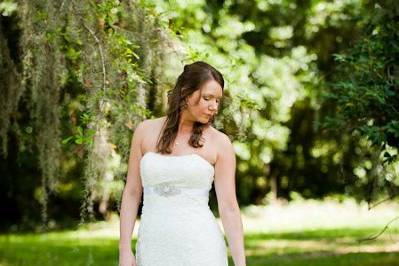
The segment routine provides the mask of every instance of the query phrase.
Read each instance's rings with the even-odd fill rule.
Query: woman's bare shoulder
[[[225,141],[230,140],[230,138],[226,133],[225,134],[223,129],[217,129],[211,126],[210,125],[208,131],[212,138],[218,141]]]
[[[162,116],[164,117],[146,119],[141,122],[141,125],[142,123],[144,133],[150,133],[155,131],[153,130],[159,129],[162,125],[164,122],[166,118],[166,116]]]
[[[141,122],[143,123],[147,123],[147,124],[151,123],[155,123],[163,121],[166,119],[166,116],[161,116],[163,117],[151,118],[145,119]]]

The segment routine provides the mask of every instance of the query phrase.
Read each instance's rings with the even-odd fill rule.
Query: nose
[[[218,104],[216,102],[212,102],[209,106],[209,110],[210,110],[214,111],[217,110],[218,106]]]

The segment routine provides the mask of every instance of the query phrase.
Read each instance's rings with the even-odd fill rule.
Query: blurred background
[[[0,241],[0,265],[118,265],[119,212],[121,193],[124,186],[132,132],[140,121],[165,115],[168,93],[186,64],[201,60],[213,65],[223,74],[226,81],[223,102],[214,127],[228,135],[233,142],[237,156],[236,187],[244,224],[248,266],[279,265],[330,265],[399,266],[399,159],[399,2],[395,0],[194,0],[190,1],[122,0],[2,0],[0,4]],[[210,207],[218,218],[214,187],[210,195]],[[138,215],[132,244],[136,239],[140,219]]]

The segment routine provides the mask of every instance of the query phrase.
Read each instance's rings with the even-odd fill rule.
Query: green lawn
[[[306,201],[280,205],[269,204],[262,208],[254,207],[243,210],[242,214],[245,231],[245,243],[248,266],[399,266],[399,222],[393,223],[377,240],[359,242],[358,240],[377,233],[382,229],[387,222],[398,215],[398,206],[389,206],[369,211],[366,206],[357,205],[352,202],[338,203],[330,201],[321,202],[311,201]],[[71,265],[117,265],[118,253],[119,220],[116,216],[110,223],[100,222],[83,226],[76,230],[71,230],[38,234],[12,234],[0,235],[0,266],[18,265],[37,266],[54,265],[58,266]],[[234,265],[230,255],[230,266]],[[137,232],[138,224],[135,225],[135,232]],[[133,248],[135,244],[135,238],[132,244]]]
[[[382,236],[374,241],[361,242],[357,241],[376,232],[381,228],[358,229],[342,228],[341,229],[313,230],[299,232],[246,235],[246,249],[248,257],[248,266],[255,266],[271,265],[276,266],[337,266],[341,265],[366,266],[399,266],[399,230],[391,230],[390,233]]]
[[[351,229],[317,230],[300,232],[280,233],[267,233],[246,235],[246,249],[249,266],[271,265],[276,266],[297,266],[301,265],[312,266],[320,265],[327,266],[349,265],[370,266],[399,266],[399,231],[386,233],[375,241],[358,243],[357,239],[374,233],[379,229],[368,229]],[[32,234],[18,235],[4,235],[0,237],[0,265],[4,266],[13,265],[25,265],[40,266],[55,265],[59,266],[66,265],[117,265],[118,251],[118,240],[107,236],[102,238],[95,234],[92,238],[86,235],[73,237],[75,231],[67,231],[36,235]],[[230,256],[230,266],[233,264]]]

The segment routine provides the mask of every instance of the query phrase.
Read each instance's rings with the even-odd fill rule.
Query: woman
[[[228,266],[227,251],[222,232],[208,204],[208,194],[214,182],[219,212],[235,266],[245,266],[243,227],[235,191],[235,173],[236,163],[234,150],[231,141],[226,135],[212,127],[211,124],[217,112],[223,93],[224,81],[220,72],[208,64],[200,61],[185,66],[183,72],[178,78],[175,86],[168,96],[168,110],[166,116],[141,122],[133,133],[126,184],[123,192],[120,216],[120,266]],[[136,260],[131,250],[131,238],[142,193],[145,193],[136,247]]]

